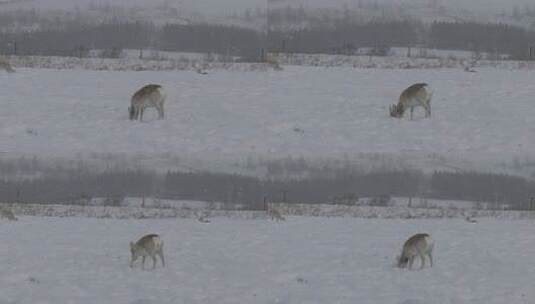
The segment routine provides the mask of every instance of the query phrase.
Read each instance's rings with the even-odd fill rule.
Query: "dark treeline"
[[[190,25],[170,24],[160,27],[144,22],[110,22],[92,25],[71,21],[28,31],[0,31],[0,54],[37,55],[87,56],[90,49],[140,49],[151,48],[170,51],[213,53],[231,56],[238,56],[247,61],[263,60],[263,49],[267,48],[271,51],[306,53],[352,54],[360,48],[372,48],[383,50],[393,47],[427,47],[509,55],[513,59],[529,59],[529,48],[532,47],[531,58],[535,58],[535,32],[504,24],[490,24],[437,22],[427,25],[413,21],[373,21],[358,23],[353,20],[341,20],[328,25],[314,24],[309,27],[293,30],[273,28],[266,34],[250,29],[232,26],[205,24],[194,24]],[[379,52],[375,55],[386,55],[388,52]],[[28,12],[28,20],[35,16]]]
[[[239,56],[246,60],[259,60],[264,47],[265,37],[262,33],[249,29],[232,26],[201,24],[187,25],[175,25],[171,24],[161,27],[157,27],[150,23],[134,22],[112,22],[95,25],[79,24],[71,23],[39,30],[16,32],[0,32],[0,52],[6,54],[30,55],[87,56],[90,49],[136,49],[153,48],[168,51],[215,53],[225,54],[231,56]]]
[[[531,198],[535,196],[535,182],[529,181],[519,177],[504,175],[477,173],[476,172],[460,174],[444,172],[437,172],[432,176],[431,183],[431,187],[434,197],[458,200],[464,200],[480,202],[503,202],[511,204],[516,208],[521,209],[527,208]]]
[[[143,171],[115,171],[93,174],[77,170],[67,170],[69,171],[57,172],[46,177],[34,178],[16,181],[0,181],[0,193],[1,200],[5,202],[50,203],[74,203],[80,200],[96,197],[114,198],[118,197],[133,196],[140,197],[144,195],[155,195],[157,186],[160,182],[156,174]]]
[[[372,22],[364,24],[342,24],[332,27],[313,27],[290,32],[278,30],[273,30],[268,33],[268,41],[270,50],[288,52],[311,53],[353,53],[357,48],[364,47],[370,47],[413,46],[417,44],[419,38],[417,34],[417,29],[415,25],[407,21],[393,21],[391,22]]]
[[[253,30],[244,28],[224,26],[217,26],[206,24],[192,25],[165,25],[161,31],[160,42],[161,50],[196,52],[213,52],[231,56],[238,55],[253,61],[261,59],[261,53],[265,46],[265,35]]]
[[[236,175],[204,173],[197,174],[174,172],[166,175],[163,195],[168,198],[205,199],[226,202],[232,202],[249,205],[255,208],[262,207],[264,199],[269,201],[303,203],[321,203],[332,202],[342,197],[353,197],[406,196],[413,196],[417,194],[419,186],[422,182],[423,176],[416,172],[404,171],[402,172],[391,172],[360,174],[345,174],[330,178],[317,177],[297,180],[262,180],[252,177],[247,177]]]
[[[297,30],[271,30],[268,34],[268,44],[271,51],[310,53],[353,54],[357,48],[413,47],[424,47],[472,51],[508,55],[513,59],[524,60],[529,58],[529,48],[533,47],[531,59],[535,59],[535,32],[518,27],[502,24],[483,24],[464,22],[435,22],[430,25],[424,25],[418,22],[402,21],[373,21],[368,23],[356,24],[352,22],[338,23],[333,26],[314,26]]]
[[[27,32],[15,33],[0,33],[0,41],[4,43],[2,51],[7,54],[28,55],[61,56],[85,56],[90,49],[133,48],[144,48],[150,46],[152,37],[157,33],[155,27],[150,24],[134,23],[118,23],[116,24],[102,24],[95,26],[74,25],[57,28]],[[13,47],[16,42],[16,49]],[[7,42],[10,46],[5,46]]]
[[[515,209],[527,209],[531,198],[535,195],[535,182],[514,176],[477,173],[459,173],[435,172],[431,177],[416,171],[397,171],[360,174],[345,172],[329,177],[312,177],[296,180],[267,180],[234,174],[169,172],[163,176],[155,173],[140,171],[112,171],[100,173],[90,173],[78,170],[72,170],[47,176],[20,180],[3,179],[0,183],[0,202],[50,203],[78,203],[93,197],[113,198],[114,202],[128,196],[137,197],[151,197],[182,200],[214,201],[232,204],[241,204],[250,209],[264,209],[264,201],[296,203],[353,203],[360,197],[387,198],[393,196],[434,198],[439,199],[487,202],[497,207],[506,204]]]
[[[36,23],[40,23],[41,24],[45,22],[45,19],[40,17],[36,10],[20,10],[18,11],[0,12],[0,27],[8,27],[16,25],[23,26],[30,26]]]
[[[528,54],[529,47],[535,45],[535,32],[526,30],[521,28],[504,24],[455,23],[436,22],[432,24],[429,36],[431,46],[438,48],[455,49],[470,50],[478,52],[487,52],[501,54],[507,54],[517,59],[524,59]]]

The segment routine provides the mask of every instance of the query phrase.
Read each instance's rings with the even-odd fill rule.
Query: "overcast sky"
[[[441,5],[452,8],[468,9],[470,10],[486,12],[491,11],[499,12],[504,9],[507,11],[511,10],[516,5],[522,7],[526,5],[535,5],[535,0],[438,0]],[[355,5],[360,1],[365,2],[371,2],[395,4],[415,4],[428,3],[432,0],[269,0],[280,5],[285,5],[285,3],[296,5],[302,5],[306,7],[339,7],[344,4]]]
[[[171,5],[180,7],[185,10],[191,12],[195,11],[206,15],[221,14],[228,14],[237,11],[239,12],[248,9],[254,9],[257,7],[267,8],[267,4],[266,0],[33,0],[35,1],[24,2],[23,7],[35,7],[41,9],[54,9],[61,8],[72,9],[76,6],[82,8],[87,7],[90,3],[99,4],[107,4],[128,6],[149,5],[153,5],[166,2]],[[5,0],[0,0],[0,2],[7,1]]]
[[[92,3],[100,4],[129,5],[143,5],[167,2],[172,5],[181,7],[185,12],[198,12],[204,15],[227,15],[234,12],[239,12],[249,9],[254,9],[258,7],[266,8],[268,0],[34,0],[25,3],[25,7],[32,6],[42,8],[72,8],[76,5],[82,8]],[[438,0],[443,5],[449,7],[454,7],[485,12],[499,12],[503,10],[510,11],[514,5],[522,7],[526,5],[535,5],[535,0]],[[285,5],[285,3],[296,5],[302,4],[306,7],[341,7],[343,4],[356,5],[360,0],[270,0],[275,2],[279,5]],[[361,0],[365,2],[392,3],[406,3],[415,4],[432,1],[430,0]]]

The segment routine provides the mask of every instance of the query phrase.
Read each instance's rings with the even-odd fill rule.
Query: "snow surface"
[[[5,158],[21,156],[70,159],[105,158],[137,159],[140,164],[146,162],[166,167],[188,159],[205,161],[208,167],[237,161],[252,156],[277,159],[290,155],[314,158],[330,158],[371,159],[378,154],[429,168],[457,167],[461,168],[497,166],[515,159],[534,159],[535,109],[532,105],[533,82],[529,71],[510,71],[481,68],[478,73],[468,73],[457,70],[389,70],[338,68],[285,67],[285,71],[253,72],[212,71],[208,76],[190,72],[99,72],[95,71],[19,69],[15,74],[0,74],[1,101],[3,110],[0,114],[0,153]],[[396,102],[400,92],[411,83],[427,81],[434,90],[432,119],[424,119],[418,109],[414,121],[388,117],[388,106]],[[128,121],[127,110],[131,93],[146,83],[162,83],[168,94],[165,120],[156,120],[156,114],[149,110],[143,123]]]
[[[521,164],[535,159],[535,108],[533,104],[533,89],[532,72],[519,70],[478,69],[479,73],[467,73],[457,69],[425,70],[396,70],[337,68],[285,67],[284,71],[244,72],[214,70],[205,76],[190,71],[112,72],[101,71],[20,69],[14,74],[0,73],[1,109],[0,116],[0,154],[4,159],[25,156],[43,159],[99,159],[103,161],[120,160],[122,165],[162,168],[199,166],[203,169],[219,168],[253,157],[276,159],[292,156],[303,156],[309,159],[348,159],[352,161],[432,169],[499,169],[506,163],[516,160]],[[412,83],[427,81],[434,90],[432,119],[424,119],[421,109],[417,109],[415,120],[389,118],[388,105],[395,103],[401,91]],[[165,120],[156,120],[156,112],[148,110],[144,123],[129,121],[127,115],[130,97],[135,90],[147,83],[162,83],[168,94]]]
[[[44,204],[26,204],[10,204],[3,207],[12,212],[16,216],[68,217],[108,218],[119,219],[143,219],[188,218],[199,219],[200,217],[209,218],[219,217],[245,219],[252,219],[259,218],[264,219],[268,216],[265,211],[248,211],[244,210],[240,211],[233,210],[199,209],[184,208],[124,207],[96,206],[66,205]],[[500,212],[493,214],[486,214],[484,215],[490,217],[516,219],[531,218],[528,214],[517,212],[504,213]],[[389,213],[395,216],[395,211]],[[393,219],[393,216],[388,217]]]
[[[527,221],[480,220],[477,225],[460,220],[370,220],[339,218],[307,218],[291,217],[281,223],[263,220],[245,220],[213,219],[209,225],[192,220],[128,220],[22,217],[16,222],[0,222],[0,266],[0,303],[18,304],[33,303],[89,303],[139,304],[192,303],[311,303],[334,303],[453,304],[466,303],[481,304],[532,303],[535,293],[532,283],[535,269],[531,267],[535,249],[534,222]],[[404,241],[411,235],[420,232],[429,232],[435,240],[435,267],[417,271],[400,270],[393,265]],[[138,266],[130,270],[128,243],[147,233],[159,233],[165,242],[164,251],[167,267],[144,271]]]
[[[422,48],[411,48],[412,55],[408,58],[408,49],[401,47],[395,47],[390,49],[389,56],[368,56],[370,48],[359,48],[355,55],[310,54],[300,53],[270,53],[270,59],[277,62],[282,65],[290,65],[324,67],[341,67],[395,69],[435,69],[456,68],[463,69],[467,67],[471,69],[476,68],[490,68],[514,70],[531,70],[535,69],[535,63],[528,61],[519,61],[507,60],[507,55],[500,55],[503,60],[495,60],[495,54],[481,53],[477,56],[473,52],[469,52],[458,50],[445,50]],[[29,65],[24,65],[25,62],[22,57],[15,61],[12,60],[12,64],[28,67],[34,67]],[[35,67],[39,67],[39,62],[36,57]],[[480,54],[482,59],[476,59]]]
[[[5,209],[10,211],[17,216],[71,217],[109,218],[118,219],[153,219],[176,218],[190,218],[199,219],[200,217],[209,218],[221,217],[237,219],[266,219],[268,214],[264,211],[242,210],[241,206],[232,206],[226,205],[227,208],[222,208],[216,204],[201,204],[193,208],[185,207],[181,208],[179,201],[174,206],[160,207],[135,207],[131,206],[125,207],[44,204],[28,204],[24,203],[4,205]],[[284,215],[327,217],[381,218],[382,219],[415,219],[464,218],[468,216],[472,218],[490,218],[516,220],[529,219],[535,219],[535,213],[528,211],[477,209],[468,209],[468,203],[462,207],[466,209],[456,208],[442,208],[418,206],[410,207],[398,205],[385,207],[371,206],[357,206],[326,204],[294,204],[272,203],[269,208],[274,208]]]

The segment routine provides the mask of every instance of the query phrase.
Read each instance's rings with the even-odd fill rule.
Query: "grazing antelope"
[[[426,254],[429,258],[431,268],[433,264],[432,252],[434,247],[434,242],[431,238],[429,234],[424,233],[422,234],[417,234],[411,237],[404,243],[401,255],[398,260],[398,267],[404,268],[408,265],[409,270],[411,269],[415,258],[419,256],[421,260],[421,270],[425,265],[425,258]]]
[[[10,64],[6,59],[0,57],[0,70],[4,70],[8,72],[8,73],[12,73],[15,72],[15,71]]]
[[[156,255],[159,255],[163,267],[165,267],[165,262],[163,252],[163,242],[157,234],[149,234],[144,236],[135,243],[131,242],[130,243],[131,258],[130,267],[133,267],[134,263],[140,255],[142,258],[142,269],[144,269],[145,259],[149,255],[153,260],[153,270],[156,265]]]
[[[280,213],[280,211],[275,208],[269,208],[268,212],[268,216],[269,214],[271,220],[276,220],[277,222],[281,221],[285,221],[286,220],[284,216]]]
[[[0,207],[0,219],[3,218],[4,218],[10,221],[16,221],[18,220],[10,208],[6,207]]]
[[[211,222],[210,219],[206,218],[205,216],[201,215],[198,219],[199,222],[204,223],[209,223]]]
[[[425,117],[431,117],[431,105],[432,93],[427,83],[418,83],[409,87],[402,92],[399,98],[399,101],[397,105],[390,105],[390,115],[393,117],[399,118],[403,117],[405,111],[410,107],[410,119],[413,120],[413,112],[415,107],[420,106],[424,108],[426,113]]]
[[[466,66],[465,65],[464,70],[465,72],[476,73],[478,72],[474,69],[472,68],[474,67]]]
[[[209,218],[208,219],[208,215],[203,212],[198,216],[197,220],[202,223],[209,223],[211,222]]]
[[[477,223],[477,220],[470,216],[466,216],[465,219],[467,222],[472,223]]]
[[[140,89],[132,96],[131,101],[131,105],[128,110],[129,110],[129,114],[130,120],[135,120],[139,118],[140,121],[142,121],[144,110],[145,108],[154,107],[158,110],[158,118],[163,120],[164,116],[164,104],[166,97],[165,93],[163,90],[162,86],[154,84],[150,84],[145,86]]]
[[[202,68],[200,67],[199,66],[196,70],[197,73],[203,75],[208,75],[208,72]]]

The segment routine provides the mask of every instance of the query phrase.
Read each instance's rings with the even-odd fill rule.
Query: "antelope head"
[[[400,118],[402,117],[404,111],[403,109],[403,105],[401,104],[394,104],[390,106],[390,115],[391,117]]]

